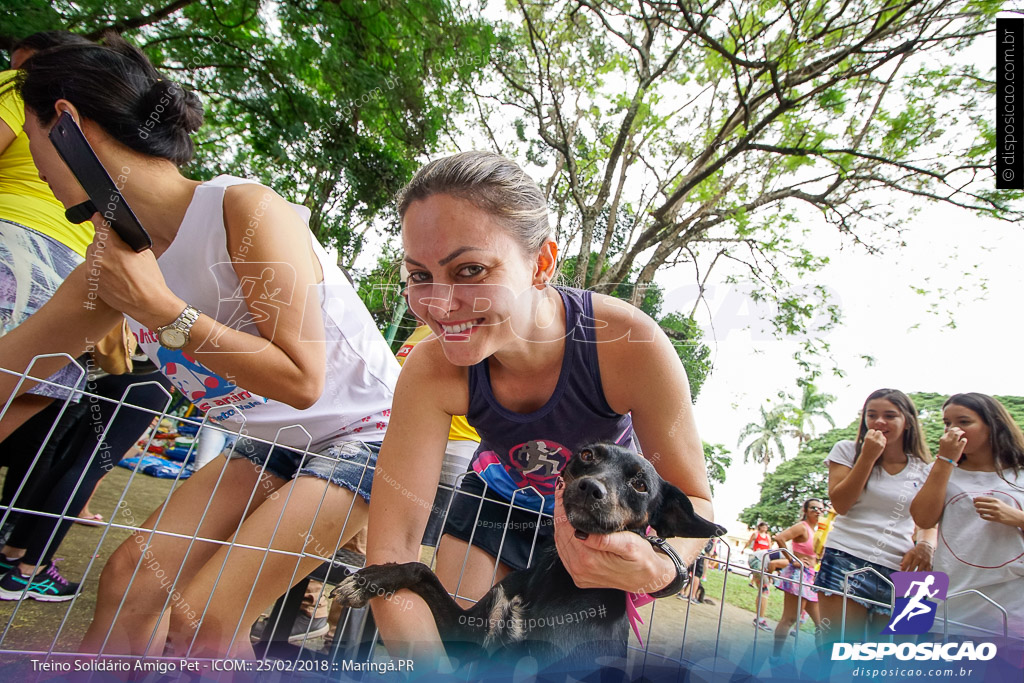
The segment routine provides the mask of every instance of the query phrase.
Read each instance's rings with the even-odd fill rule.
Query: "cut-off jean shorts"
[[[849,572],[868,567],[872,568],[888,579],[895,570],[860,558],[840,550],[826,547],[814,584],[817,588],[824,588],[835,592],[823,593],[823,595],[835,595],[842,597],[844,589],[844,576]],[[892,592],[890,585],[881,580],[873,572],[864,572],[850,577],[849,582],[849,590],[850,598],[873,613],[884,616],[889,616],[891,612],[888,606]],[[887,606],[871,604],[865,600],[882,603]]]
[[[265,472],[286,480],[291,480],[300,476],[312,476],[333,483],[357,494],[368,503],[381,442],[342,441],[336,442],[319,453],[307,453],[283,446],[264,443],[243,436],[232,446],[225,449],[224,453],[228,459],[247,459],[261,468],[266,465]]]

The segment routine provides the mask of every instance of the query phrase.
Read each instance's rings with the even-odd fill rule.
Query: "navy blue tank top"
[[[599,370],[591,291],[556,286],[564,304],[567,332],[560,376],[552,395],[545,405],[531,413],[516,413],[500,405],[492,391],[487,359],[469,368],[469,407],[466,420],[480,433],[481,442],[472,462],[473,469],[496,493],[511,501],[515,492],[515,505],[552,513],[554,504],[553,492],[558,475],[574,452],[586,444],[598,441],[614,442],[634,450],[631,416],[614,413],[605,399]]]

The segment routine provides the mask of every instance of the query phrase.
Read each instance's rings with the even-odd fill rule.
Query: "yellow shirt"
[[[453,416],[448,440],[474,441],[479,443],[480,439],[478,434],[468,423],[465,416]],[[420,325],[406,340],[396,355],[398,362],[403,365],[408,355],[416,344],[433,335],[428,325]]]
[[[60,242],[83,256],[92,240],[94,231],[91,223],[76,225],[66,220],[63,206],[55,197],[46,183],[40,179],[29,150],[29,141],[24,131],[25,113],[23,103],[12,83],[16,70],[0,71],[0,118],[17,136],[0,154],[0,219],[10,221],[34,229]]]

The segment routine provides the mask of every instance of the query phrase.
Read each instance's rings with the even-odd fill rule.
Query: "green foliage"
[[[34,24],[1,24],[0,43],[42,28],[65,28],[95,38],[105,29],[116,29],[142,48],[158,67],[202,96],[207,120],[198,137],[198,159],[187,171],[200,180],[224,172],[258,179],[311,210],[310,228],[323,244],[338,248],[344,264],[351,265],[362,246],[365,233],[376,225],[395,232],[390,205],[396,192],[412,175],[422,155],[438,148],[441,128],[463,107],[462,89],[488,61],[493,34],[487,25],[453,8],[447,0],[343,0],[332,2],[302,0],[274,3],[240,0],[227,2],[183,1],[154,11],[152,4],[138,0],[87,1],[54,3],[50,12],[40,12],[33,0],[17,8],[40,19]]]
[[[823,460],[837,441],[856,438],[857,422],[850,426],[840,429],[834,429],[819,437],[811,440],[801,449],[796,457],[779,465],[773,472],[766,474],[762,482],[759,501],[743,510],[739,516],[740,521],[752,527],[762,520],[768,523],[773,532],[789,527],[800,518],[802,504],[807,498],[816,497],[827,501],[828,495],[827,468]]]
[[[813,382],[801,382],[801,400],[797,403],[789,402],[782,404],[777,408],[783,412],[785,421],[792,427],[792,433],[802,445],[807,442],[815,435],[814,419],[819,418],[826,420],[830,426],[835,427],[835,423],[832,417],[827,413],[827,406],[836,400],[832,394],[819,393]]]
[[[893,236],[918,201],[933,201],[1012,221],[1021,220],[1020,192],[992,191],[994,139],[987,103],[992,97],[992,78],[971,65],[967,48],[991,32],[998,3],[957,0],[808,0],[792,3],[739,0],[735,2],[635,3],[624,0],[584,3],[567,0],[525,0],[509,5],[509,16],[496,24],[500,53],[493,76],[480,89],[480,120],[492,131],[514,115],[518,139],[501,143],[501,152],[528,159],[542,169],[563,250],[582,260],[597,252],[594,267],[578,274],[579,286],[614,286],[623,281],[652,282],[661,268],[688,263],[702,288],[716,269],[751,288],[778,310],[771,322],[776,333],[802,339],[797,359],[807,379],[814,380],[831,351],[822,334],[839,321],[839,312],[821,285],[793,286],[814,277],[825,261],[806,247],[805,232],[834,228],[844,239],[873,251],[900,244]]]
[[[5,3],[5,11],[0,12],[0,49],[10,50],[15,42],[19,39],[40,31],[48,30],[60,25],[60,17],[54,10],[48,0],[20,0],[16,3]]]
[[[742,430],[739,438],[738,445],[742,445],[748,438],[753,437],[744,448],[744,463],[752,460],[762,464],[766,473],[770,462],[777,454],[781,459],[785,459],[785,449],[781,439],[786,429],[786,418],[785,413],[776,407],[766,411],[764,406],[759,406],[761,421],[749,423]]]
[[[709,483],[712,493],[714,493],[714,483],[724,483],[726,479],[726,470],[732,463],[732,459],[729,452],[723,444],[710,444],[706,442],[702,442],[704,458],[708,473]]]
[[[703,341],[703,331],[695,319],[691,317],[685,317],[677,313],[671,313],[658,320],[659,325],[669,338],[687,373],[692,401],[696,402],[698,394],[712,369],[711,350]]]

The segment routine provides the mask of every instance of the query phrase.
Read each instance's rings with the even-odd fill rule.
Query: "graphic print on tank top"
[[[510,500],[517,489],[524,489],[516,497],[516,502],[535,508],[542,500],[527,487],[532,487],[542,496],[549,496],[553,495],[559,473],[572,455],[570,450],[552,440],[531,440],[513,447],[510,451],[506,460],[511,465],[505,467],[495,451],[487,451],[479,453],[473,463],[473,468],[500,495]]]
[[[208,369],[193,357],[181,350],[173,350],[162,347],[157,348],[155,360],[161,371],[183,395],[201,411],[210,415],[211,419],[224,420],[235,417],[243,411],[266,403],[268,399],[241,388]],[[141,330],[139,336],[144,339],[147,335],[156,336],[151,330]]]

